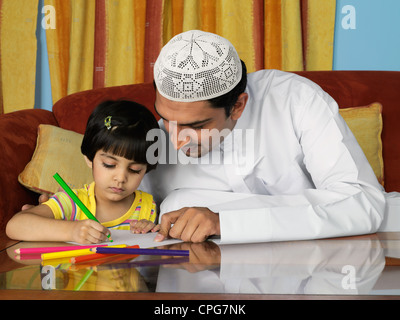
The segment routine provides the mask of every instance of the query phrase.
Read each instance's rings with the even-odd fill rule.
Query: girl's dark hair
[[[144,106],[131,101],[121,100],[115,101],[106,101],[98,105],[89,117],[86,128],[81,147],[81,152],[92,162],[97,151],[101,150],[147,165],[147,172],[155,168],[157,164],[150,164],[146,158],[146,152],[153,141],[146,141],[146,136],[149,130],[154,129],[159,129],[159,125],[153,114]]]
[[[208,100],[213,108],[224,108],[225,110],[226,117],[230,117],[231,110],[236,103],[238,99],[240,94],[241,94],[245,91],[247,84],[247,69],[245,64],[241,59],[242,69],[242,77],[240,81],[232,90],[225,94],[221,96],[214,98]]]

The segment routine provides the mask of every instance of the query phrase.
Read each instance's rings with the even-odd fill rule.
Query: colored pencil
[[[96,248],[85,248],[87,249],[82,249],[65,251],[46,253],[42,254],[41,256],[42,260],[47,260],[63,258],[67,258],[81,256],[90,254],[94,253],[90,250]],[[127,246],[125,245],[118,245],[116,246],[111,246],[109,247],[119,248],[123,248]]]
[[[55,258],[57,259],[43,260],[42,259],[41,264],[42,266],[46,266],[46,265],[55,267],[57,269],[66,269],[71,265],[69,262],[69,258]]]
[[[85,283],[90,277],[94,271],[93,269],[89,269],[81,279],[78,283],[74,289],[74,291],[79,291]]]
[[[106,245],[84,245],[82,246],[72,246],[46,247],[26,248],[20,248],[15,250],[16,255],[17,254],[34,254],[39,253],[41,254],[55,252],[66,251],[82,249],[95,248],[93,247],[108,246]]]
[[[98,259],[92,260],[81,263],[74,264],[72,263],[69,267],[69,269],[75,271],[77,270],[90,268],[101,265],[112,265],[117,264],[122,262],[120,261],[126,261],[124,262],[130,261],[138,257],[140,255],[115,254],[117,255],[111,254],[106,254],[104,255],[109,257],[105,257]]]
[[[121,248],[99,247],[97,248],[92,248],[88,250],[90,250],[97,253],[112,254],[126,254],[149,255],[154,255],[175,256],[189,256],[189,250],[179,250],[157,249],[146,249],[136,248],[138,249],[130,248]]]
[[[17,260],[36,260],[41,259],[41,254],[39,253],[35,253],[37,254],[27,254],[19,255],[21,254],[16,254],[14,258]]]
[[[131,268],[140,267],[157,266],[171,264],[178,264],[185,263],[189,262],[189,257],[185,257],[173,258],[169,258],[153,260],[154,259],[150,260],[136,261],[123,263],[118,263],[107,265],[92,266],[97,271],[105,270],[110,269],[127,269]]]
[[[60,176],[57,172],[53,177],[60,185],[64,190],[72,199],[75,203],[83,212],[87,217],[87,218],[100,223],[97,219],[90,211],[82,202],[78,197],[66,183]],[[111,239],[110,233],[107,237],[109,238],[110,242],[113,242],[112,237]]]
[[[94,260],[106,258],[109,258],[113,256],[117,256],[119,254],[107,254],[93,253],[92,251],[92,254],[81,256],[74,257],[70,259],[70,263],[75,264],[92,261]],[[139,248],[138,244],[133,246],[128,246],[125,248]]]

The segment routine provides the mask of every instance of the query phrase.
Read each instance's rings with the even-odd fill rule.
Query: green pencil
[[[84,275],[78,283],[74,289],[74,291],[79,291],[85,283],[90,277],[94,271],[93,269],[89,269]]]
[[[61,177],[57,172],[53,177],[60,185],[64,190],[73,200],[76,204],[84,213],[87,217],[89,219],[99,222],[97,219],[90,211],[82,202],[72,190]],[[114,242],[113,241],[110,234],[107,237],[109,238],[110,242]]]

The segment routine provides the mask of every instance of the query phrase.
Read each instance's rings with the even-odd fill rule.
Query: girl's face
[[[146,172],[147,166],[146,164],[137,163],[131,160],[109,153],[99,150],[96,154],[92,162],[85,157],[88,165],[92,169],[95,186],[96,198],[111,201],[120,201],[130,198],[137,189]]]

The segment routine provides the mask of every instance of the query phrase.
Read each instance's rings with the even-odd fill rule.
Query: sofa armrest
[[[18,182],[18,176],[22,171],[31,159],[36,145],[38,124],[45,124],[58,125],[56,120],[52,112],[45,110],[32,109],[34,110],[23,110],[5,114],[0,116],[0,146],[1,150],[0,155],[0,166],[1,170],[0,189],[2,193],[0,197],[0,232],[4,231],[8,221],[16,212],[20,211],[22,205],[28,203],[37,204],[38,200],[38,195],[28,190]]]

